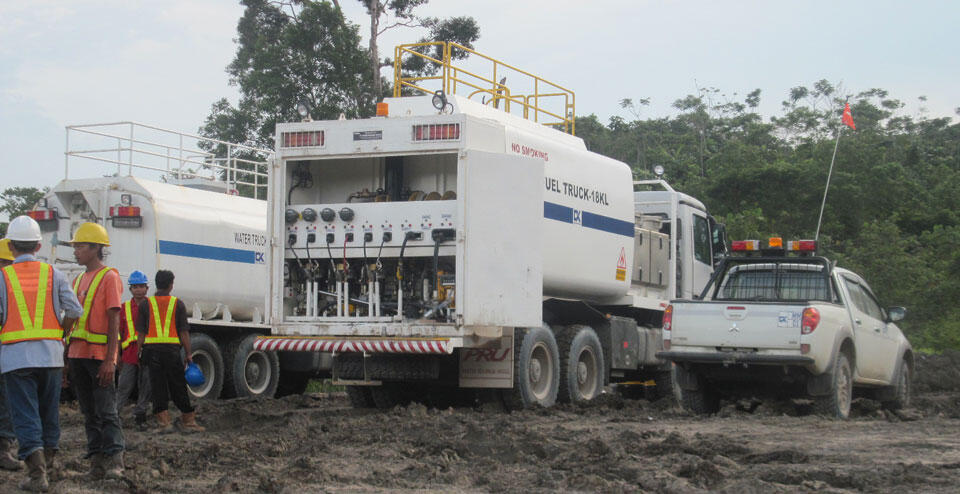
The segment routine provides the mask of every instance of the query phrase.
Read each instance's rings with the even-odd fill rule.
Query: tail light
[[[816,308],[808,307],[802,312],[801,329],[801,334],[809,334],[815,331],[820,321],[820,313]]]
[[[816,252],[816,240],[800,240],[798,241],[791,241],[787,242],[787,250],[797,252]]]
[[[460,139],[460,124],[440,124],[418,125],[413,125],[413,141],[417,142],[426,141],[451,141]]]
[[[281,147],[286,148],[311,147],[323,147],[325,143],[325,131],[297,131],[293,132],[281,132]]]
[[[38,222],[49,221],[57,219],[57,211],[53,209],[47,210],[32,210],[27,212],[27,216],[28,216]]]
[[[733,241],[731,244],[732,251],[760,251],[760,242],[757,240],[744,240],[742,241]]]
[[[140,208],[135,206],[119,206],[117,207],[110,207],[109,212],[111,219],[113,228],[138,228],[142,226],[142,218]]]
[[[662,328],[664,332],[663,345],[664,350],[670,350],[671,344],[671,340],[670,335],[666,333],[672,331],[672,317],[673,307],[672,305],[668,305],[664,312],[663,317],[662,324]]]

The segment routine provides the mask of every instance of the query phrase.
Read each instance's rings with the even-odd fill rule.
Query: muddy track
[[[692,417],[676,409],[667,401],[651,402],[619,399],[616,395],[604,395],[590,405],[508,413],[462,409],[433,410],[417,404],[385,411],[351,409],[345,395],[303,395],[274,400],[242,399],[200,404],[199,415],[209,431],[200,435],[140,433],[128,428],[128,483],[81,480],[82,418],[74,405],[63,406],[63,454],[68,478],[56,483],[53,492],[205,492],[286,493],[335,491],[376,492],[407,490],[446,492],[585,491],[630,492],[956,492],[960,477],[960,392],[925,393],[917,397],[918,407],[897,415],[877,409],[870,401],[857,400],[854,419],[844,422],[803,415],[803,403],[727,403],[716,417]],[[0,484],[12,487],[23,474],[0,472]]]

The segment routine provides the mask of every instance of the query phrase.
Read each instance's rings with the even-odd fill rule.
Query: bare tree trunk
[[[379,28],[379,20],[383,7],[379,0],[374,0],[369,2],[370,7],[369,12],[371,20],[370,27],[370,39],[369,43],[370,59],[375,94],[374,97],[375,101],[379,101],[383,91],[380,74],[380,66],[377,40]]]

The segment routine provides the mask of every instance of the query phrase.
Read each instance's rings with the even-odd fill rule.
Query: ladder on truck
[[[268,160],[274,151],[209,138],[130,121],[66,126],[64,179],[70,179],[71,157],[116,165],[115,176],[132,176],[134,169],[145,170],[157,180],[171,184],[186,185],[264,200],[267,198]]]
[[[454,42],[439,41],[397,45],[395,49],[394,60],[394,97],[422,93],[433,94],[440,90],[447,94],[461,94],[470,99],[479,99],[482,103],[535,122],[554,127],[570,134],[575,134],[575,93],[560,85]],[[404,76],[404,66],[414,74]]]

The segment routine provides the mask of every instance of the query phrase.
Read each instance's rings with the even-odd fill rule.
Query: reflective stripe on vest
[[[73,331],[67,336],[67,343],[74,338],[83,340],[91,344],[96,344],[107,345],[107,334],[87,331],[87,323],[96,294],[103,277],[113,268],[105,267],[96,273],[89,286],[83,301],[83,312]],[[74,292],[78,293],[81,283],[83,275],[79,275],[74,282]]]
[[[63,336],[63,331],[54,312],[52,300],[48,300],[48,293],[52,291],[53,284],[50,265],[41,262],[29,261],[8,266],[2,269],[7,288],[8,302],[6,322],[0,330],[0,343],[8,344],[32,340],[60,340]],[[32,280],[37,280],[34,309],[32,319],[27,302],[27,295],[32,294],[34,287]],[[15,304],[17,313],[10,309],[11,298]],[[23,285],[20,280],[20,274],[25,276]],[[34,268],[38,269],[36,273],[30,273]],[[27,285],[26,294],[23,286]],[[18,274],[18,270],[23,272]]]
[[[131,343],[135,342],[137,338],[132,315],[132,300],[125,302],[124,306],[127,328],[127,338],[124,340],[122,335],[120,336],[121,340],[121,349],[126,349]]]
[[[161,325],[160,311],[156,295],[148,298],[151,310],[150,326],[143,344],[155,344],[166,343],[179,344],[180,340],[178,336],[174,315],[177,303],[177,297],[168,297],[165,316],[163,323]]]

